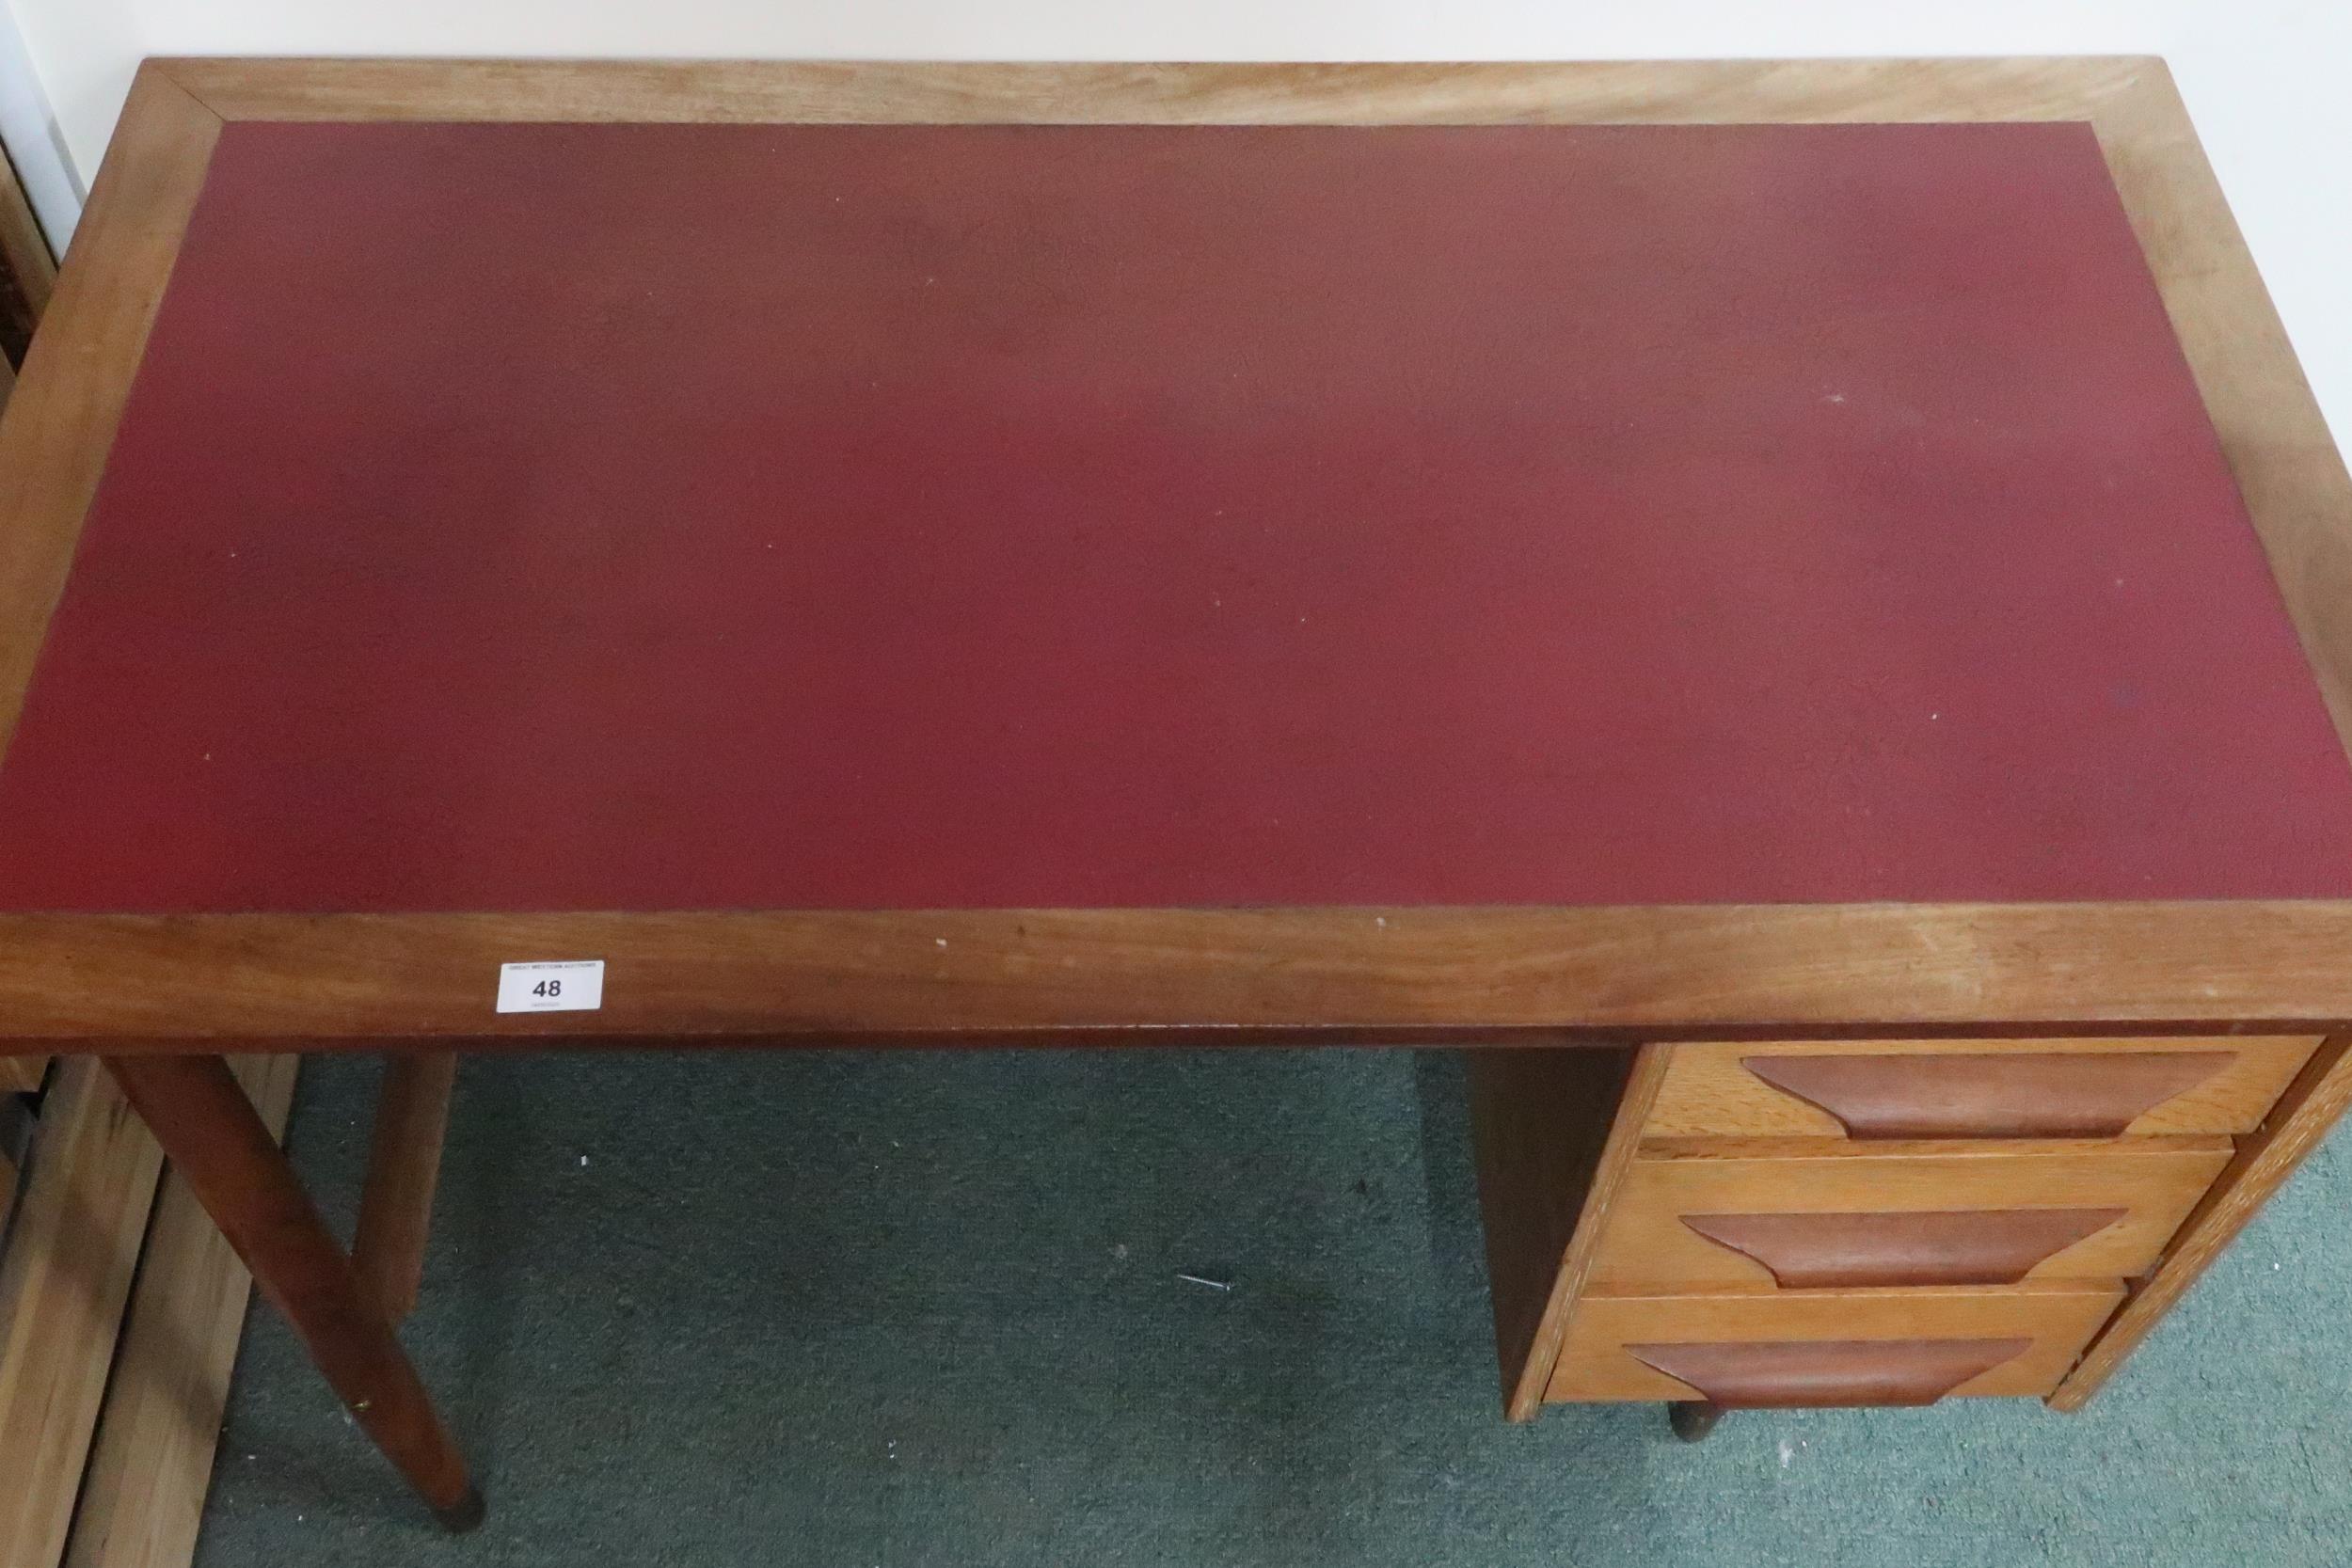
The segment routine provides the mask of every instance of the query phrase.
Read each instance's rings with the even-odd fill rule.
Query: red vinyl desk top
[[[0,780],[0,909],[168,911],[2052,900],[2352,896],[2352,778],[2096,146],[2082,125],[1345,129],[239,124],[224,127]]]

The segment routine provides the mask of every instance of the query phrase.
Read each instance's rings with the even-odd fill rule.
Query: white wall
[[[2352,444],[2352,96],[2343,85],[2352,62],[2352,5],[2344,0],[1974,0],[1966,6],[1888,5],[1885,0],[671,0],[652,5],[589,0],[8,0],[71,171],[84,182],[93,172],[138,58],[148,54],[446,55],[1140,59],[1537,58],[2159,52],[2168,57],[2333,427]],[[18,147],[9,120],[39,122],[22,104],[0,103],[0,125]],[[9,91],[5,31],[0,29],[0,95]]]

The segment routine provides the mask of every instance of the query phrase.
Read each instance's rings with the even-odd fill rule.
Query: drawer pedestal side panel
[[[1558,1350],[1559,1335],[1624,1169],[1629,1165],[1664,1064],[1661,1050],[1528,1047],[1464,1053],[1493,1312],[1506,1413],[1514,1420],[1530,1420],[1539,1410]]]

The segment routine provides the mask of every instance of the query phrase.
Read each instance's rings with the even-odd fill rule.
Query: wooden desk
[[[1510,1411],[1565,1397],[1738,1404],[1922,1402],[1953,1391],[2086,1400],[2343,1108],[2352,1003],[2352,491],[2159,62],[2100,60],[1340,69],[153,61],[141,72],[0,441],[0,1048],[100,1053],[364,1427],[448,1524],[479,1517],[479,1496],[392,1333],[420,1243],[393,1202],[342,1253],[219,1060],[232,1045],[409,1053],[379,1162],[415,1192],[449,1053],[626,1043],[1458,1043],[1476,1054],[1482,1173]]]

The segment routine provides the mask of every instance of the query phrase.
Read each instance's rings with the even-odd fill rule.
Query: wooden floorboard
[[[156,1191],[162,1153],[97,1058],[83,1057],[64,1065],[48,1095],[28,1162],[24,1192],[0,1263],[0,1456],[4,1456],[8,1482],[0,1487],[0,1563],[11,1568],[51,1568],[59,1561],[106,1383],[119,1324]]]
[[[183,1182],[166,1171],[65,1559],[68,1568],[187,1568],[193,1557],[249,1293],[250,1276]],[[274,1134],[282,1136],[300,1058],[286,1054],[233,1058],[236,1073]]]

